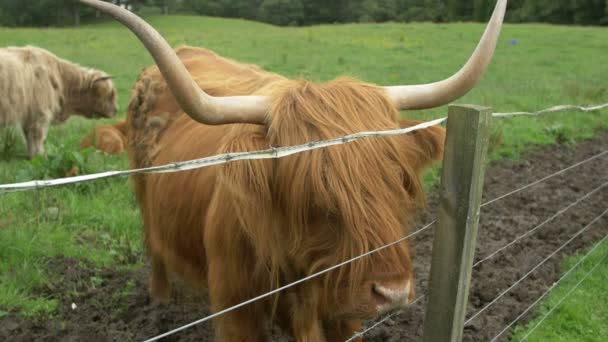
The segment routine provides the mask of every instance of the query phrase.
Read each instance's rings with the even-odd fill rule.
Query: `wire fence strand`
[[[347,340],[344,342],[350,342],[358,338],[362,337],[367,333],[379,326],[383,324],[389,319],[401,313],[400,311],[395,311],[382,319],[376,322],[369,327],[362,331],[357,333],[351,337]],[[422,295],[417,298],[411,303],[407,306],[412,306],[424,298],[424,295]]]
[[[381,250],[404,241],[409,238],[414,236],[431,227],[437,221],[434,221],[413,233],[405,237],[390,244],[344,262],[295,282],[249,300],[211,315],[204,318],[150,339],[146,340],[145,342],[155,341],[161,338],[165,337],[212,319],[216,317],[277,293],[288,288],[296,285],[325,273],[329,272],[368,255],[375,253]],[[596,155],[550,175],[534,182],[489,201],[481,205],[481,207],[485,206],[522,191],[535,185],[566,172],[574,168],[592,161],[608,153],[607,150]],[[351,339],[361,336],[378,326],[389,318],[385,318],[364,331],[355,336]],[[421,300],[425,296],[423,295],[415,301]],[[392,318],[394,315],[390,315]]]
[[[518,237],[509,243],[495,251],[486,257],[480,260],[473,265],[473,269],[484,262],[490,259],[500,252],[505,249],[539,229],[547,223],[554,219],[568,210],[591,196],[607,186],[608,186],[608,181],[599,187],[580,198],[566,207],[562,209],[552,216],[531,230]],[[394,316],[392,315],[380,321],[379,321],[369,328],[355,335],[345,342],[349,342],[358,337],[361,337],[368,332],[381,324],[389,318]],[[411,305],[412,305],[421,300],[426,296],[421,294]],[[488,203],[494,202],[494,200],[487,202]]]
[[[590,250],[573,266],[561,277],[555,282],[536,300],[530,305],[516,318],[509,324],[497,335],[489,342],[494,342],[514,325],[544,298],[556,287],[586,260],[596,250],[608,239],[608,235],[607,235],[602,239]]]
[[[38,180],[0,185],[0,195],[15,192],[31,191],[56,186],[85,182],[102,179],[139,174],[163,173],[185,171],[243,160],[275,159],[322,148],[350,143],[361,139],[401,135],[439,125],[447,121],[447,116],[411,127],[393,130],[365,132],[356,133],[338,138],[308,143],[294,146],[280,147],[248,152],[227,153],[193,160],[171,163],[165,165],[121,171],[109,171],[92,174],[48,180]],[[528,112],[494,113],[494,117],[506,117],[524,115],[537,115],[574,110],[586,112],[597,111],[608,107],[608,103],[591,107],[586,107],[571,105],[560,105],[532,113]]]
[[[466,327],[469,323],[473,320],[503,297],[523,281],[541,266],[543,265],[556,254],[564,248],[569,244],[576,238],[592,226],[604,216],[608,213],[608,208],[603,213],[598,216],[563,244],[557,249],[544,259],[507,289],[500,293],[497,297],[487,304],[481,309],[464,322]]]
[[[6,193],[35,190],[49,187],[83,182],[106,178],[139,174],[165,173],[192,170],[242,160],[256,160],[281,158],[308,151],[350,143],[366,138],[383,137],[402,135],[442,124],[448,118],[441,118],[402,129],[357,133],[339,138],[308,143],[294,146],[280,147],[248,152],[227,153],[188,161],[171,163],[165,165],[121,171],[111,171],[93,174],[48,180],[39,180],[10,184],[0,185],[0,195]]]
[[[317,142],[298,146],[261,151],[220,156],[216,157],[220,160],[209,161],[210,165],[202,165],[193,161],[190,169],[224,163],[235,160],[277,158],[314,149],[347,143],[363,138],[389,136],[408,133],[415,130],[406,130],[361,133],[328,141]],[[432,223],[400,240],[320,272],[275,290],[209,316],[148,340],[144,342],[154,341],[231,311],[255,301],[271,295],[290,287],[345,265],[358,259],[403,241],[408,238],[429,228],[436,222]],[[608,107],[608,103],[592,107],[586,107],[566,105],[558,106],[535,112],[494,113],[493,117],[507,117],[524,115],[533,116],[544,114],[574,110],[586,112],[601,110]],[[597,155],[537,181],[481,205],[483,207],[519,192],[555,176],[605,155],[608,151],[605,151]],[[395,311],[361,332],[354,335],[345,342],[349,342],[367,333],[399,313]],[[410,128],[422,129],[441,124],[448,118],[441,118]],[[136,173],[165,172],[180,171],[187,168],[180,169],[178,164],[167,170],[145,170]],[[409,305],[413,305],[424,298],[423,294]],[[287,149],[283,155],[279,155],[278,150]],[[481,313],[481,311],[468,320],[465,325]],[[273,153],[274,156],[266,157],[267,153]],[[594,221],[585,228],[580,233],[591,226]],[[2,194],[2,186],[0,186],[0,194]],[[606,214],[607,210],[600,217]],[[592,195],[588,194],[585,198]],[[494,255],[493,253],[488,259]]]
[[[545,109],[535,112],[523,112],[501,113],[494,113],[492,116],[502,118],[506,117],[521,116],[538,116],[544,114],[561,112],[570,111],[574,111],[589,112],[596,111],[608,108],[608,103],[603,104],[589,107],[578,106],[574,105],[560,105]]]
[[[49,180],[37,180],[26,182],[0,185],[0,195],[14,192],[29,191],[56,186],[91,181],[100,179],[138,174],[161,173],[174,172],[190,170],[241,160],[273,159],[322,148],[350,143],[365,138],[394,136],[406,134],[418,130],[424,129],[444,123],[448,119],[444,117],[403,129],[357,133],[334,139],[307,143],[295,146],[281,147],[249,152],[228,153],[189,161],[179,162],[158,166],[121,171],[111,171],[86,175]],[[299,280],[201,319],[147,340],[146,342],[155,341],[241,307],[336,269],[364,257],[399,243],[431,227],[436,222],[435,221],[413,233],[399,240]],[[494,117],[508,117],[522,115],[536,115],[575,110],[586,112],[597,111],[608,107],[608,103],[596,106],[588,107],[565,105],[557,106],[536,112],[493,113]],[[599,157],[607,153],[607,150],[595,156],[561,171],[483,204],[482,207],[502,199]],[[393,313],[364,331],[348,340],[361,336],[398,313]],[[486,307],[468,320],[465,325],[487,308]],[[413,304],[425,297],[420,296]],[[575,236],[575,237],[591,225],[590,224]]]
[[[597,269],[597,267],[607,260],[608,260],[608,253],[599,262],[595,264],[593,268],[588,271],[583,278],[579,280],[579,281],[565,296],[561,298],[559,302],[549,310],[537,324],[519,341],[524,341],[544,322],[554,311],[556,309],[568,298],[569,298],[576,289]]]
[[[579,166],[586,164],[607,154],[608,154],[608,149],[591,157],[561,170],[540,179],[510,192],[500,196],[481,205],[480,207],[482,208],[510,196],[534,186],[547,180],[553,178],[566,172]]]
[[[608,182],[606,182],[594,190],[581,197],[567,206],[563,208],[558,211],[553,215],[545,220],[534,228],[519,236],[507,244],[480,260],[476,262],[473,266],[473,268],[488,260],[492,258],[499,253],[522,239],[530,235],[544,226],[573,207],[592,196],[601,190],[608,186]]]
[[[576,205],[595,194],[602,189],[608,186],[608,181],[599,187],[585,195],[561,210],[531,230],[520,236],[506,245],[495,251],[483,259],[474,264],[473,268],[490,259],[500,252],[539,229],[547,223],[554,219]],[[503,195],[482,204],[481,207],[485,206],[522,191],[549,179],[562,174],[567,171],[578,166],[588,163],[600,157],[608,152],[606,151],[585,160],[577,163],[565,169],[561,170],[541,179]],[[394,313],[375,323],[370,327],[363,331],[355,335],[345,342],[349,342],[358,337],[360,337],[377,327],[390,318],[398,313]],[[421,295],[411,305],[423,299],[426,295]]]
[[[145,342],[155,341],[191,327],[210,320],[214,318],[252,303],[280,292],[284,290],[297,285],[321,275],[337,269],[350,263],[398,244],[428,229],[437,222],[433,221],[425,226],[402,238],[393,242],[355,257],[336,265],[308,276],[296,281],[283,286],[276,289],[235,305],[212,314],[204,318],[182,326],[165,333],[146,340]]]

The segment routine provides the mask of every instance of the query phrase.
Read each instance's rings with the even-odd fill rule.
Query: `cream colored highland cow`
[[[89,118],[106,118],[113,117],[117,110],[116,100],[117,94],[111,78],[102,71],[83,67],[58,57],[43,49],[31,46],[0,48],[0,126],[20,125],[23,131],[27,146],[29,159],[44,153],[44,145],[50,124],[64,123],[72,113]]]

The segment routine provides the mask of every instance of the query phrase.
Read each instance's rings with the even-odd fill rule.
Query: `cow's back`
[[[176,119],[184,114],[170,91],[156,66],[151,66],[142,72],[132,91],[127,120],[130,132],[128,140],[132,142],[130,156],[132,167],[145,167],[153,165],[157,165],[154,160],[157,153],[160,139],[173,124]],[[282,76],[267,72],[254,65],[240,63],[217,55],[206,49],[190,47],[179,47],[176,52],[201,89],[213,96],[227,96],[250,95],[271,84],[285,80]],[[220,126],[215,126],[210,129],[224,129]],[[198,124],[202,130],[204,125]]]
[[[161,255],[165,263],[192,283],[200,283],[206,275],[205,253],[202,246],[205,215],[200,215],[207,210],[215,181],[215,167],[211,167],[182,172],[148,175],[137,175],[133,177],[136,195],[141,208],[148,251],[155,255]],[[208,126],[196,122],[182,112],[155,65],[144,70],[133,89],[127,117],[129,159],[133,168],[160,165],[206,157],[219,153],[232,137],[259,130],[259,126],[243,125]],[[223,96],[252,94],[274,83],[285,79],[281,76],[263,71],[259,67],[235,62],[221,57],[205,49],[181,47],[176,52],[199,86],[210,95]]]

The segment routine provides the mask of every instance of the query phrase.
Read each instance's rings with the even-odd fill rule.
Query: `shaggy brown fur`
[[[80,145],[81,149],[91,147],[109,154],[117,154],[126,150],[127,144],[127,126],[125,120],[119,120],[118,122],[108,125],[100,125],[93,128],[81,141]]]
[[[112,82],[103,71],[84,68],[60,58],[41,48],[28,46],[26,47],[9,47],[0,49],[0,115],[0,126],[20,125],[26,138],[28,153],[30,158],[44,153],[44,144],[50,123],[64,123],[73,112],[88,118],[111,117],[116,114],[116,91]]]
[[[135,189],[142,211],[147,249],[152,261],[150,291],[155,298],[167,299],[170,291],[167,272],[175,273],[196,287],[208,290],[213,310],[218,311],[401,238],[406,234],[417,207],[425,202],[419,173],[434,160],[441,157],[445,130],[434,127],[403,136],[371,139],[273,160],[244,161],[184,172],[134,177]],[[133,167],[157,165],[229,152],[246,151],[297,144],[364,131],[392,129],[414,125],[415,121],[398,121],[398,112],[380,87],[344,77],[321,85],[302,80],[292,80],[223,58],[202,49],[180,48],[177,53],[203,90],[213,95],[269,95],[273,100],[269,126],[243,125],[206,126],[193,121],[179,109],[155,67],[149,68],[143,72],[134,88],[128,114],[130,159]],[[216,321],[217,333],[226,341],[266,341],[265,322],[273,318],[299,341],[339,341],[350,337],[361,325],[360,320],[376,316],[378,300],[371,291],[374,284],[397,285],[414,280],[407,243],[403,243],[290,289],[269,300],[263,300],[222,316]]]

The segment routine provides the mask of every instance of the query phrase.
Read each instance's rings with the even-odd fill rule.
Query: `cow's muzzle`
[[[372,289],[373,297],[376,301],[376,306],[378,313],[382,313],[406,307],[412,300],[414,296],[414,293],[411,281],[407,281],[405,285],[391,286],[384,284],[377,283],[373,284]]]

